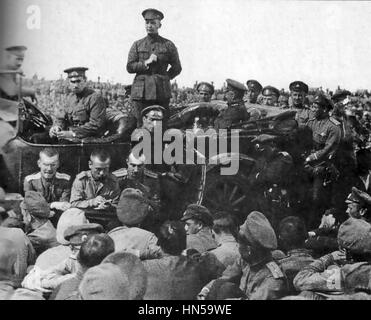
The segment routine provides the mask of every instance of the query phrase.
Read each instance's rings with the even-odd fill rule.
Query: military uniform
[[[102,135],[104,132],[104,128],[106,117],[106,106],[102,96],[94,91],[93,89],[86,88],[79,94],[71,93],[67,98],[65,108],[66,109],[57,111],[56,119],[54,122],[54,126],[60,126],[63,130],[68,129],[73,131],[77,138],[82,138],[98,136]]]
[[[69,202],[70,198],[71,189],[70,182],[70,176],[67,174],[57,172],[53,180],[49,182],[48,180],[43,179],[40,172],[34,174],[26,176],[24,182],[24,192],[31,191],[35,191],[41,193],[47,202],[50,203],[58,201],[63,202]]]
[[[302,104],[294,107],[293,103],[291,106],[291,109],[296,111],[295,119],[298,123],[299,126],[305,125],[308,121],[309,119],[313,118],[313,113],[310,109],[306,104]],[[308,95],[309,89],[308,85],[301,81],[293,81],[289,86],[290,92],[294,92],[303,93],[306,97],[307,93]],[[291,102],[292,103],[292,97],[291,99],[290,98]]]
[[[231,101],[228,101],[228,106],[225,110],[221,111],[221,112],[215,120],[214,125],[216,129],[226,129],[235,124],[245,121],[249,120],[249,115],[243,101],[243,95],[246,90],[244,85],[234,80],[227,79],[227,90],[233,91],[241,97],[236,98]]]
[[[173,42],[164,38],[157,34],[151,34],[135,42],[130,49],[126,68],[129,73],[136,73],[131,90],[131,96],[136,113],[138,124],[138,128],[141,123],[140,113],[144,107],[155,104],[159,104],[165,108],[167,113],[171,94],[171,88],[170,81],[180,74],[182,69],[177,49]],[[145,10],[142,14],[145,19],[163,19],[163,14],[156,10]],[[152,63],[147,68],[144,63],[152,54],[157,55],[157,61]],[[169,65],[172,67],[168,70]]]
[[[293,281],[297,273],[314,261],[314,260],[309,250],[303,249],[295,249],[288,251],[284,258],[281,258],[278,262],[281,268],[284,272],[287,278],[288,282],[289,290],[289,294],[295,294],[296,291],[293,285]]]
[[[117,204],[120,194],[120,189],[116,178],[111,174],[108,175],[104,181],[105,182],[95,181],[93,177],[90,170],[88,171],[84,171],[78,174],[72,186],[71,197],[70,201],[72,205],[77,208],[83,209],[92,208],[91,200],[95,198],[100,195],[101,196],[108,200],[113,200],[111,204]]]

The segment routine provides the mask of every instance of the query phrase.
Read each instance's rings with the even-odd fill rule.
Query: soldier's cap
[[[62,213],[64,214],[62,214],[59,219],[56,230],[56,238],[59,243],[63,245],[68,245],[69,242],[64,238],[64,233],[70,226],[77,225],[86,224],[90,222],[86,219],[85,212],[77,208],[71,208]]]
[[[309,89],[308,85],[301,81],[293,81],[289,86],[290,91],[299,92],[303,92],[307,94],[308,94],[309,90]]]
[[[50,207],[41,193],[34,191],[26,191],[24,199],[22,203],[21,204],[21,208],[28,212],[30,215],[39,218],[44,219],[49,217],[50,215]]]
[[[131,188],[127,188],[122,191],[116,211],[117,217],[120,222],[127,226],[134,226],[142,223],[148,214],[150,210],[150,202],[146,199],[141,191],[137,189]]]
[[[331,98],[331,100],[335,102],[339,102],[345,99],[346,97],[347,99],[347,96],[351,95],[351,92],[346,90],[340,90],[336,92]]]
[[[5,48],[6,51],[12,53],[12,54],[17,56],[18,57],[24,57],[24,53],[27,49],[27,47],[22,45],[13,45]]]
[[[211,226],[213,223],[213,218],[209,210],[205,207],[201,205],[195,204],[191,204],[189,205],[188,205],[181,219],[181,221],[185,221],[189,219],[194,219],[198,220],[202,222],[207,226]]]
[[[269,96],[274,95],[278,98],[280,95],[280,93],[278,89],[272,86],[265,86],[262,90],[262,95],[265,96]]]
[[[141,111],[141,115],[144,116],[148,116],[155,120],[163,120],[163,117],[165,110],[166,109],[159,105],[153,105],[145,108]]]
[[[359,219],[351,217],[344,222],[339,228],[338,237],[337,236],[339,246],[350,251],[351,253],[360,255],[365,254],[371,254],[371,224],[362,219]]]
[[[64,72],[67,73],[67,76],[69,79],[83,77],[87,76],[85,74],[85,72],[89,69],[85,67],[73,67],[71,68],[65,69]]]
[[[209,91],[211,95],[214,93],[214,86],[211,84],[207,82],[201,82],[197,85],[196,89],[198,92],[202,90],[207,91]]]
[[[273,135],[265,134],[261,134],[252,140],[253,143],[259,143],[261,144],[273,142],[277,141],[278,137]]]
[[[318,94],[314,97],[313,102],[313,104],[317,104],[324,107],[328,110],[329,110],[333,109],[333,105],[331,101],[324,95],[322,94]]]
[[[227,87],[229,89],[240,92],[245,92],[247,89],[244,84],[241,83],[235,80],[231,79],[226,79]]]
[[[277,240],[276,235],[271,225],[266,217],[262,213],[257,211],[252,211],[247,217],[244,223],[240,228],[242,232],[251,245],[264,248],[271,250],[275,250],[277,247]]]
[[[255,91],[257,91],[261,92],[262,88],[263,88],[261,84],[256,80],[248,80],[246,83],[248,89]]]
[[[85,223],[87,224],[74,225],[67,228],[64,233],[64,238],[72,245],[81,245],[86,239],[88,235],[101,233],[103,232],[103,228],[100,224],[94,223]]]
[[[367,205],[367,199],[364,198],[362,194],[363,192],[355,187],[352,187],[352,190],[345,201],[347,203],[357,203],[363,206]]]
[[[98,265],[91,268],[86,272],[79,286],[79,293],[84,300],[141,300],[145,294],[147,281],[147,272],[141,260],[133,254],[125,252],[117,252],[109,255]]]
[[[156,9],[152,8],[148,8],[142,12],[142,15],[145,20],[151,20],[158,19],[160,20],[164,19],[164,16],[162,12]]]

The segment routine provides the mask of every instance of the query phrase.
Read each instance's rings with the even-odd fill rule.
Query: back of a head
[[[288,250],[304,247],[305,240],[307,239],[307,232],[304,221],[300,217],[290,216],[285,218],[280,222],[279,229],[279,240],[283,249]]]
[[[65,245],[69,244],[69,243],[64,237],[64,232],[71,226],[84,224],[89,222],[88,221],[83,211],[77,208],[71,208],[64,212],[59,219],[58,222],[56,230],[57,236],[56,235],[57,240],[60,244]]]
[[[146,290],[147,282],[147,272],[139,258],[132,254],[124,252],[119,252],[117,253],[112,253],[103,260],[102,263],[89,269],[84,275],[83,279],[80,284],[79,289],[80,297],[84,300],[141,300],[143,297]]]
[[[167,221],[161,226],[158,238],[158,243],[164,252],[173,255],[180,255],[182,251],[186,248],[186,232],[183,223],[176,221]]]
[[[88,268],[92,267],[101,263],[105,257],[114,252],[114,243],[112,239],[108,235],[104,234],[96,234],[88,237],[86,241],[81,245],[78,256],[78,260],[80,264],[84,267]]]
[[[231,215],[227,214],[223,215],[221,215],[213,220],[213,224],[212,228],[215,233],[218,234],[224,233],[228,234],[232,234],[234,236],[238,235],[237,234],[237,226],[235,221]]]

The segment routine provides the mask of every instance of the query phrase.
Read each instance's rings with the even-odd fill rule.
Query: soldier
[[[65,69],[64,72],[68,74],[68,78],[73,92],[68,96],[65,109],[57,113],[56,119],[49,132],[50,137],[56,137],[59,139],[65,139],[93,137],[98,137],[104,133],[104,126],[106,118],[106,105],[101,95],[94,92],[94,90],[87,87],[87,79],[85,73],[88,68],[82,67]]]
[[[287,96],[283,94],[281,94],[278,100],[279,107],[282,109],[287,109],[289,106],[289,100]]]
[[[364,220],[370,222],[369,216],[369,212],[371,203],[368,203],[367,198],[362,197],[362,191],[354,187],[353,187],[351,192],[348,196],[345,202],[347,204],[347,208],[346,212],[348,215],[348,217],[351,217]]]
[[[141,228],[141,225],[146,217],[152,209],[150,203],[138,189],[128,188],[122,192],[116,211],[119,222],[119,226],[109,231],[108,234],[114,241],[115,245],[115,252],[123,251],[127,251],[136,255],[142,259],[148,259],[159,258],[162,254],[161,248],[157,245],[158,239],[153,233]]]
[[[19,71],[20,74],[23,74],[21,69],[24,59],[27,48],[24,46],[12,46],[5,48],[4,57],[4,61],[2,61],[1,68],[5,71]],[[17,82],[16,77],[16,73],[0,73],[0,98],[17,101],[18,99],[19,84]],[[35,90],[31,88],[22,87],[21,97],[30,97],[35,101]]]
[[[277,145],[278,139],[271,135],[263,134],[251,141],[256,144],[256,149],[258,152],[258,157],[254,167],[249,176],[248,180],[254,191],[256,196],[254,198],[257,206],[260,210],[265,212],[274,229],[278,226],[278,222],[285,216],[290,215],[290,206],[288,190],[291,180],[290,174],[293,167],[293,160],[291,156],[288,152],[280,150]]]
[[[331,103],[322,93],[315,96],[313,104],[314,117],[307,122],[306,126],[311,129],[314,148],[309,156],[305,160],[305,167],[310,174],[313,180],[313,191],[312,198],[314,210],[309,223],[310,228],[314,228],[319,222],[321,216],[325,209],[331,206],[331,185],[337,178],[339,173],[337,169],[333,164],[340,141],[341,135],[340,123],[329,116],[329,111],[333,108]]]
[[[369,275],[371,270],[370,259],[371,249],[371,225],[365,221],[360,219],[350,218],[340,226],[338,234],[338,242],[340,250],[326,255],[315,261],[298,273],[294,280],[294,285],[298,291],[307,291],[300,294],[310,297],[326,299],[332,295],[346,294],[364,291],[369,292],[371,288]]]
[[[103,219],[102,223],[107,223],[107,218],[110,218],[115,210],[120,194],[120,189],[116,177],[109,172],[111,161],[110,155],[102,150],[94,150],[90,156],[89,165],[90,170],[79,173],[73,182],[70,200],[72,207],[82,209],[89,217],[89,214],[101,212],[103,216],[95,218],[99,219]],[[89,221],[93,219],[92,216]]]
[[[173,43],[169,40],[159,36],[158,31],[161,26],[161,21],[164,17],[163,13],[155,9],[147,9],[142,12],[145,23],[147,33],[146,37],[135,42],[130,49],[126,68],[129,73],[135,73],[136,75],[134,79],[131,92],[131,96],[136,115],[138,129],[141,125],[141,113],[143,108],[156,104],[161,105],[165,110],[165,118],[168,117],[171,94],[171,88],[170,81],[180,74],[182,69],[177,49]],[[167,71],[169,65],[172,67]]]
[[[212,84],[205,82],[201,82],[197,85],[196,89],[198,93],[200,103],[201,102],[210,102],[212,97],[214,93],[214,87]]]
[[[313,115],[309,107],[305,103],[306,99],[309,89],[308,85],[303,82],[299,81],[295,81],[289,85],[290,93],[292,104],[291,108],[297,111],[295,118],[299,125],[305,125],[308,121]]]
[[[37,163],[40,171],[37,173],[26,176],[24,182],[24,192],[31,191],[35,191],[40,193],[50,205],[50,209],[54,209],[62,212],[70,208],[71,206],[69,202],[71,190],[70,181],[70,176],[67,174],[57,172],[60,164],[59,161],[59,154],[57,150],[49,148],[45,148],[39,152],[39,159]]]
[[[217,244],[213,238],[210,227],[212,224],[212,217],[209,211],[206,207],[200,205],[194,204],[189,204],[186,209],[181,220],[185,222],[185,229],[187,233],[187,249],[193,249],[197,250],[201,254],[209,250],[217,248]]]
[[[246,87],[241,83],[231,79],[227,79],[227,89],[226,96],[228,107],[221,112],[215,120],[214,125],[216,129],[226,129],[230,127],[234,124],[245,121],[249,120],[249,115],[243,101],[243,97],[246,90]]]
[[[280,267],[273,260],[271,251],[277,249],[277,240],[274,231],[269,222],[263,214],[254,210],[247,217],[245,222],[240,226],[239,235],[239,250],[241,255],[241,259],[237,260],[234,264],[226,269],[220,278],[212,281],[203,288],[198,297],[200,300],[209,299],[217,299],[242,297],[251,300],[265,300],[278,299],[284,296],[287,292],[287,281],[285,276]],[[239,283],[239,292],[231,289]],[[235,294],[231,297],[231,290]]]
[[[249,80],[246,82],[247,88],[246,97],[246,101],[250,103],[257,103],[258,98],[261,92],[263,87],[262,86],[258,81],[254,80]]]
[[[267,86],[262,89],[262,105],[271,106],[277,106],[278,99],[280,95],[280,93],[278,89],[274,87],[270,86]]]

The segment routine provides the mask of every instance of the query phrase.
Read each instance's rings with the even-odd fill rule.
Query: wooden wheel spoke
[[[232,201],[238,189],[238,187],[236,184],[233,189],[231,195],[230,193],[229,201]]]
[[[236,201],[232,202],[232,206],[235,206],[243,201],[246,197],[244,194],[243,196],[237,199]]]

